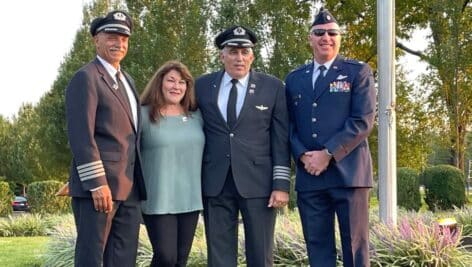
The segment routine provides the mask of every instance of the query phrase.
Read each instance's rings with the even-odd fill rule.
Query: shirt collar
[[[245,76],[239,79],[238,78],[238,82],[244,87],[242,88],[247,88],[250,73],[248,72]],[[229,83],[231,83],[231,81],[233,78],[226,72],[225,72],[222,79],[222,84],[225,85]]]
[[[325,62],[324,64],[320,64],[314,60],[313,59],[314,69],[313,67],[314,72],[317,70],[320,65],[324,65],[326,68],[327,71],[328,69],[329,71],[330,67],[336,58],[337,57],[332,57],[334,58],[329,61]]]
[[[104,67],[105,69],[110,75],[114,80],[116,76],[116,73],[120,70],[120,66],[119,65],[118,70],[116,69],[109,63],[98,55],[97,56],[97,57],[100,62]]]

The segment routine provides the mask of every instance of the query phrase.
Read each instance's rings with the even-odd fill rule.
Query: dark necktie
[[[314,90],[318,90],[317,89],[319,86],[324,77],[324,72],[326,69],[327,68],[323,65],[318,66],[319,74],[314,84]]]
[[[227,106],[227,123],[230,128],[232,128],[236,122],[237,117],[236,114],[237,91],[236,83],[237,85],[238,81],[237,79],[232,79],[231,81],[232,85],[229,96]]]
[[[122,99],[125,102],[126,108],[129,110],[127,111],[131,111],[130,103],[126,90],[125,86],[120,78],[121,74],[121,73],[119,70],[116,74],[116,79],[118,87],[118,91]]]

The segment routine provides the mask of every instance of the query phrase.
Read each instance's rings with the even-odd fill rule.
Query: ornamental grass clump
[[[465,238],[465,236],[472,238],[472,207],[464,207],[460,209],[456,207],[455,209],[454,216],[456,219],[458,224],[462,226],[462,234]]]
[[[429,266],[433,267],[460,266],[472,266],[472,256],[460,242],[462,230],[459,226],[451,230],[449,227],[442,227],[434,220],[428,216],[424,216],[411,214],[400,219],[398,226],[389,225],[378,223],[372,226],[370,239],[372,256],[371,261],[372,266]]]
[[[6,218],[0,218],[0,237],[36,236],[46,236],[50,228],[52,228],[52,223],[39,214],[24,214],[26,215],[11,216],[11,215]]]
[[[308,259],[306,251],[306,247],[303,235],[301,224],[297,213],[292,213],[285,215],[280,215],[277,217],[274,241],[274,265],[279,266],[308,266]]]
[[[76,230],[74,220],[71,214],[62,216],[62,220],[56,226],[51,229],[50,233],[52,237],[49,242],[47,247],[47,251],[44,257],[45,261],[44,266],[47,267],[65,267],[74,266],[74,255],[76,236]]]

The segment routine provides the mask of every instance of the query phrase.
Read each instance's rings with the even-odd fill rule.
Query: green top
[[[142,202],[142,210],[144,214],[173,214],[190,212],[203,209],[201,187],[201,172],[202,158],[205,140],[203,129],[203,122],[200,111],[193,112],[190,116],[177,115],[160,118],[159,123],[152,123],[149,119],[149,108],[145,105],[141,110],[142,118],[141,150],[143,174],[147,193],[147,200]]]

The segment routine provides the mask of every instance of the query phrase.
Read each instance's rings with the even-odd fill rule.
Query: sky
[[[7,118],[11,118],[16,114],[23,103],[37,104],[43,94],[49,91],[58,73],[58,69],[64,58],[72,47],[75,35],[82,22],[82,10],[84,5],[91,0],[26,0],[22,1],[2,1],[2,13],[0,17],[0,23],[3,35],[0,44],[0,114]],[[414,81],[420,73],[425,71],[426,65],[418,62],[417,57],[409,55],[399,60],[410,73],[407,77]],[[425,49],[424,33],[414,34],[412,41],[407,43],[415,50]]]
[[[23,1],[3,1],[1,5],[0,25],[2,25],[2,37],[0,43],[0,115],[10,118],[17,113],[22,104],[26,102],[36,104],[44,93],[49,91],[56,78],[59,67],[65,56],[72,47],[75,35],[82,22],[82,6],[90,1],[86,0],[25,0]]]

